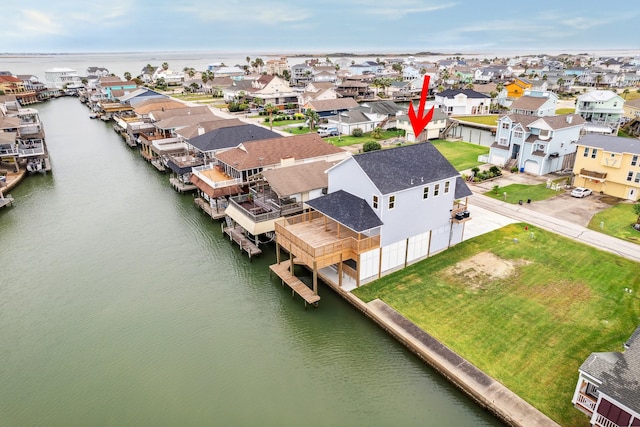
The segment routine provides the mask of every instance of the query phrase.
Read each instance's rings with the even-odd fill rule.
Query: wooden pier
[[[193,191],[197,189],[196,185],[190,184],[186,184],[182,182],[180,182],[177,178],[173,177],[172,176],[169,180],[170,183],[173,188],[180,193],[183,193]]]
[[[229,235],[230,239],[234,241],[239,244],[241,250],[246,251],[250,259],[254,256],[262,253],[261,249],[247,238],[244,233],[244,229],[238,225],[234,227],[224,227],[223,232],[228,235]]]
[[[6,196],[3,195],[1,191],[0,193],[0,208],[7,206],[12,206],[14,200],[12,196],[10,194]]]
[[[221,207],[213,207],[204,199],[199,197],[194,199],[195,204],[201,209],[208,214],[211,218],[216,220],[225,218],[225,209],[227,208]]]
[[[320,296],[314,293],[310,288],[291,273],[289,269],[291,265],[291,261],[285,261],[278,264],[274,264],[269,267],[282,281],[283,285],[286,284],[291,288],[293,297],[297,293],[305,302],[305,309],[307,304],[311,304],[317,306],[320,299]]]

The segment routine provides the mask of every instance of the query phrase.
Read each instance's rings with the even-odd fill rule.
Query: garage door
[[[526,173],[535,174],[539,174],[539,167],[538,162],[530,160],[525,161],[524,170]]]

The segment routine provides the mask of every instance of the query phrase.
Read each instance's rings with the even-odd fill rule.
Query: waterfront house
[[[303,110],[310,109],[318,114],[320,118],[325,118],[331,116],[357,108],[360,105],[352,98],[335,98],[337,99],[317,100],[311,100],[304,104]]]
[[[275,221],[281,218],[301,213],[306,207],[306,202],[322,195],[326,190],[328,183],[326,171],[334,164],[321,160],[270,169],[262,171],[262,178],[252,183],[247,193],[230,197],[225,213],[228,218],[232,220],[236,227],[240,227],[242,231],[256,237],[264,235],[272,240],[275,227]],[[258,238],[255,243],[259,243]]]
[[[306,202],[313,211],[276,221],[277,260],[280,265],[280,248],[290,253],[291,268],[294,262],[304,265],[313,272],[313,292],[317,294],[317,276],[333,281],[338,286],[358,286],[441,251],[461,241],[463,237],[464,223],[470,218],[465,202],[471,192],[453,166],[428,142],[355,155],[344,160],[328,170],[328,194]]]
[[[582,364],[579,369],[579,376],[571,403],[579,410],[589,417],[589,422],[593,427],[640,426],[640,351],[640,326],[633,333],[627,342],[623,346],[624,352],[593,352]]]
[[[276,76],[268,75],[260,75],[257,79],[237,81],[230,87],[223,89],[223,98],[228,102],[243,99],[247,102],[251,102],[261,105],[271,104],[281,109],[288,108],[289,105],[294,105],[297,109],[298,93],[293,90],[286,81]]]
[[[640,200],[640,140],[607,135],[589,134],[582,137],[577,144],[577,153],[573,170],[575,175],[574,184],[608,195],[623,199],[634,201]]]
[[[576,151],[576,145],[585,122],[578,114],[539,117],[530,115],[509,114],[500,117],[496,131],[495,142],[490,146],[489,163],[502,167],[517,167],[520,171],[537,175],[543,175],[572,167]]]
[[[80,77],[75,70],[69,68],[57,67],[45,71],[45,82],[48,87],[54,89],[79,88],[83,86]]]
[[[449,115],[476,115],[489,114],[491,100],[490,96],[478,92],[471,89],[447,89],[435,95],[435,103]]]
[[[14,76],[0,76],[0,91],[4,92],[5,95],[14,95],[20,104],[22,106],[38,102],[38,99],[36,91],[32,89],[27,89],[24,82],[20,79]]]
[[[296,64],[291,67],[291,77],[290,82],[292,86],[299,87],[304,87],[313,81],[313,67],[309,65],[304,63],[299,63],[301,64]]]

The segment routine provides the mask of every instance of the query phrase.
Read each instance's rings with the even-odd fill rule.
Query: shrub
[[[376,141],[369,141],[363,144],[363,152],[376,151],[382,149],[381,144]]]
[[[489,172],[495,175],[495,176],[499,176],[501,175],[501,171],[500,168],[494,165],[490,167]]]
[[[352,132],[352,136],[357,137],[361,137],[363,136],[363,132],[361,128],[354,128]]]
[[[517,173],[518,172],[518,168],[517,166],[513,166],[511,169],[512,174],[513,173]]]
[[[477,167],[474,167],[471,169],[472,173],[473,171],[475,175],[478,175],[480,171],[479,167],[475,166]]]
[[[500,187],[499,185],[495,185],[494,184],[493,189],[494,194],[498,194],[499,192]]]

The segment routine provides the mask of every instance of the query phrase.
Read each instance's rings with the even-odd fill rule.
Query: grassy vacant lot
[[[594,215],[587,228],[594,230],[625,240],[640,243],[640,232],[632,229],[631,225],[635,223],[638,217],[633,211],[633,204],[620,203]],[[601,221],[605,227],[600,227]]]
[[[622,351],[622,346],[640,322],[640,277],[637,273],[639,264],[533,227],[524,231],[524,224],[514,224],[463,242],[444,252],[355,290],[354,294],[365,301],[380,298],[418,325],[529,402],[563,426],[588,426],[587,418],[570,404],[578,375],[578,368],[592,351]]]
[[[513,204],[519,203],[519,200],[527,201],[527,199],[531,199],[533,201],[538,201],[547,199],[557,195],[557,191],[546,188],[546,183],[536,184],[538,185],[516,184],[512,184],[499,188],[497,192],[492,190],[484,194],[495,199],[504,201],[503,193],[507,192],[506,202]],[[562,182],[566,179],[560,179],[555,182]]]
[[[446,159],[459,171],[469,169],[484,163],[478,161],[478,156],[489,154],[489,147],[482,146],[465,142],[456,141],[436,140],[438,139],[430,141]]]
[[[488,115],[486,116],[456,116],[451,118],[458,120],[475,123],[488,125],[495,126],[497,125],[498,115]]]
[[[372,137],[370,133],[364,133],[362,137],[357,137],[346,135],[342,135],[339,137],[335,137],[325,138],[325,140],[336,146],[341,147],[357,144],[363,144],[369,141],[376,141],[380,142],[383,140],[394,138],[401,136],[403,131],[391,130],[386,130],[382,132],[381,137],[377,139]]]
[[[575,112],[575,108],[558,108],[557,110],[556,108],[555,114],[560,115],[567,114],[571,114]]]

